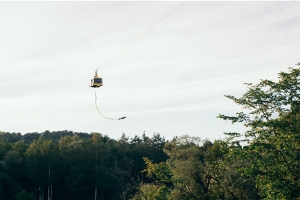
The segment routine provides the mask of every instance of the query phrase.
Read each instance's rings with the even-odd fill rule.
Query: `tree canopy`
[[[280,72],[278,78],[278,82],[274,82],[269,80],[262,80],[257,84],[246,83],[248,90],[242,97],[238,98],[228,95],[225,96],[232,100],[237,104],[242,106],[245,111],[239,112],[234,116],[219,115],[219,118],[232,121],[232,123],[240,122],[250,129],[243,134],[237,133],[227,133],[230,138],[229,142],[231,145],[238,144],[244,144],[243,150],[234,151],[234,156],[252,164],[241,168],[244,174],[255,177],[256,185],[262,199],[295,199],[300,197],[300,169],[299,167],[300,153],[300,69],[299,68],[289,68],[289,72]]]

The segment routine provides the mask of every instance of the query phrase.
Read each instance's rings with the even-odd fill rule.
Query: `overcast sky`
[[[101,2],[0,2],[0,131],[20,133],[67,130],[78,132],[99,132],[117,140],[124,133],[128,136],[141,135],[145,131],[146,135],[151,136],[155,133],[159,133],[167,139],[186,134],[203,138],[215,139],[224,138],[223,132],[232,131],[245,131],[242,125],[233,125],[216,117],[219,113],[232,115],[241,109],[223,95],[229,94],[238,97],[246,92],[245,82],[259,83],[259,79],[276,80],[278,72],[285,71],[300,61],[300,2],[202,2],[188,1],[184,3],[179,1],[169,2],[119,2],[115,1]],[[126,119],[118,121],[105,119],[100,116],[95,106],[95,89],[88,86],[96,68],[105,85],[97,90],[98,106],[103,115],[115,118],[126,116]]]

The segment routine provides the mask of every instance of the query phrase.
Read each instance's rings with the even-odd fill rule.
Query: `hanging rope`
[[[113,120],[121,120],[127,118],[125,116],[118,118],[109,118],[104,116],[100,111],[97,105],[97,99],[96,88],[95,90],[95,105],[99,114],[104,118],[106,119]]]

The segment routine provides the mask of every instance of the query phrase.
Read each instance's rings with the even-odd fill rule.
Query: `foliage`
[[[166,183],[167,184],[170,182],[171,174],[170,170],[167,164],[163,162],[153,164],[149,159],[145,157],[144,160],[147,165],[147,167],[142,171],[147,173],[147,177],[153,180],[153,182],[151,183],[141,183],[139,187],[139,191],[132,199],[136,200],[141,199],[162,200],[167,199],[168,195],[169,195],[170,191],[167,187]]]
[[[257,187],[259,194],[264,199],[295,199],[300,197],[300,173],[299,162],[300,156],[299,152],[300,148],[300,90],[300,68],[290,68],[288,73],[283,72],[279,73],[278,82],[274,82],[269,80],[262,80],[257,84],[247,84],[248,90],[242,97],[238,98],[227,95],[227,97],[248,111],[249,112],[240,112],[234,117],[231,116],[219,115],[219,118],[232,121],[232,123],[239,122],[243,122],[245,126],[250,129],[243,134],[229,133],[231,144],[244,144],[246,148],[242,151],[236,151],[236,156],[242,158],[244,162],[252,163],[247,166],[241,166],[240,169],[245,175],[255,177]]]
[[[79,200],[84,199],[127,199],[134,194],[136,188],[145,177],[141,177],[141,172],[146,165],[143,161],[143,155],[152,158],[157,162],[163,161],[164,157],[164,153],[162,149],[164,145],[164,139],[158,134],[154,134],[152,138],[143,135],[142,139],[138,136],[135,137],[136,141],[128,139],[127,141],[121,140],[117,141],[98,133],[77,133],[69,131],[58,131],[54,132],[46,131],[42,133],[28,133],[15,140],[17,134],[3,133],[0,137],[0,199],[10,200],[17,199],[56,199],[60,200],[67,199]]]
[[[234,181],[228,182],[224,177],[233,173],[234,169],[232,168],[230,163],[224,160],[226,153],[228,153],[228,147],[221,141],[216,141],[213,143],[207,140],[202,140],[197,137],[191,137],[186,135],[184,136],[175,138],[174,140],[165,144],[164,152],[169,156],[166,162],[154,163],[147,158],[143,158],[148,167],[143,170],[152,181],[149,183],[141,183],[138,191],[133,199],[240,199],[250,199],[245,197],[248,195],[240,195],[241,191],[236,189],[238,184],[233,185]],[[242,191],[253,192],[245,189]]]

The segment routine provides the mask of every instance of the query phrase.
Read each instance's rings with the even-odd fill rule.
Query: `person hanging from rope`
[[[98,77],[97,71],[99,70],[97,68],[95,71],[95,75],[93,79],[91,81],[91,87],[94,87],[95,89],[95,105],[99,114],[104,118],[106,119],[115,120],[121,120],[126,118],[125,116],[117,118],[113,118],[105,117],[100,111],[97,105],[97,99],[96,88],[103,86],[102,82],[102,78]]]

